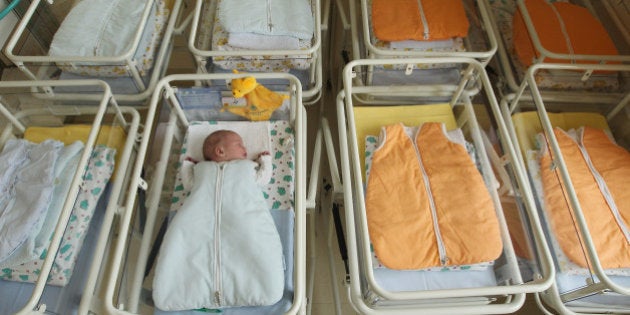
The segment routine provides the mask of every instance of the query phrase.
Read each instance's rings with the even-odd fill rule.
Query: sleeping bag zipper
[[[267,23],[268,29],[270,33],[273,31],[272,17],[271,0],[267,0]]]
[[[587,152],[583,142],[583,134],[580,134],[580,140],[577,146],[581,152],[582,156],[595,180],[597,185],[605,200],[608,205],[613,217],[624,236],[626,241],[630,243],[630,233],[628,227],[625,223],[613,198],[612,194],[609,189],[604,179],[596,169],[591,160],[589,153]]]
[[[424,186],[429,200],[430,207],[434,230],[435,233],[439,256],[441,265],[446,265],[449,259],[448,259],[443,239],[441,233],[439,225],[436,207],[433,197],[428,176],[425,169],[419,149],[417,144],[413,146],[416,152],[419,167],[422,173]],[[420,131],[420,127],[414,139],[414,143]]]
[[[225,164],[220,164],[218,170],[215,191],[215,226],[214,235],[215,257],[215,289],[214,296],[217,306],[222,306],[222,301],[221,264],[221,242],[220,238],[221,234],[220,231],[221,221],[222,187]]]
[[[425,12],[422,4],[422,0],[417,0],[419,11],[420,16],[423,26],[423,30],[424,30],[423,34],[424,40],[428,40],[430,32],[429,31],[429,26],[427,21]]]

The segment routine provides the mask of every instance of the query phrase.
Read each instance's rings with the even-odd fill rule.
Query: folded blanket
[[[219,4],[218,9],[218,13],[225,29],[231,33],[254,33],[268,35],[277,35],[292,36],[300,39],[309,40],[312,38],[314,31],[314,20],[309,1],[303,0],[268,0],[264,1],[256,0],[222,0]]]
[[[454,37],[467,37],[469,24],[463,4],[461,0],[373,0],[372,5],[372,23],[376,37],[381,40],[388,41],[417,40],[431,40],[446,39]]]

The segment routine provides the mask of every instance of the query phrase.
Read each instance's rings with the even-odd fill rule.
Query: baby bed
[[[198,1],[195,6],[188,46],[195,59],[197,66],[197,73],[223,73],[235,70],[243,72],[288,72],[299,78],[303,87],[304,103],[313,104],[319,99],[322,86],[322,58],[321,54],[322,36],[321,0],[303,0],[297,1],[275,0],[262,3],[257,1],[247,2],[228,0]],[[268,17],[272,21],[262,21],[259,17]],[[263,83],[272,84],[272,81]]]
[[[75,312],[82,294],[98,231],[108,224],[106,218],[113,214],[122,199],[121,192],[126,181],[128,163],[134,159],[133,147],[139,126],[140,114],[133,108],[118,106],[106,84],[96,80],[69,81],[0,81],[0,109],[3,128],[0,143],[2,148],[3,200],[2,228],[3,244],[2,272],[0,276],[0,314],[69,314]],[[89,87],[101,91],[99,102],[78,98],[70,101],[38,96],[32,91],[61,86]],[[8,239],[17,240],[8,256],[5,245]],[[15,216],[16,211],[21,203],[21,216]],[[27,157],[32,161],[25,163],[19,161]],[[29,198],[24,184],[33,195]],[[18,153],[11,158],[11,152]]]
[[[485,152],[484,135],[476,116],[473,104],[480,100],[482,94],[488,101],[488,109],[494,116],[502,134],[506,134],[488,78],[480,62],[467,58],[443,57],[445,58],[361,60],[352,61],[344,69],[344,91],[338,95],[337,112],[340,147],[340,156],[343,184],[343,206],[346,214],[345,219],[349,272],[348,294],[351,303],[360,314],[414,314],[420,312],[443,314],[494,314],[514,312],[523,304],[525,293],[543,291],[551,285],[553,273],[550,257],[539,228],[537,214],[526,209],[533,209],[533,200],[522,197],[523,204],[528,205],[521,214],[534,228],[532,241],[541,245],[533,255],[537,258],[538,263],[535,277],[528,277],[520,272],[501,206],[497,183]],[[479,163],[486,187],[493,201],[491,216],[496,216],[500,232],[499,239],[487,243],[502,244],[500,257],[489,264],[475,264],[466,266],[442,265],[431,268],[396,270],[379,266],[371,251],[373,243],[371,236],[376,226],[368,223],[369,215],[366,211],[365,192],[365,169],[369,170],[367,157],[372,156],[372,150],[368,150],[371,135],[377,134],[380,127],[401,122],[408,126],[417,126],[426,122],[442,122],[448,130],[461,128]],[[356,86],[352,78],[366,65],[399,65],[405,62],[436,64],[443,63],[461,63],[467,74],[457,87],[442,85],[398,86]],[[398,93],[417,96],[415,105],[404,106],[365,104],[356,101],[356,95],[386,91],[394,98]],[[468,80],[478,80],[483,89],[476,94],[470,94],[465,87],[469,84]],[[437,103],[430,101],[436,93],[451,94],[449,103]],[[503,136],[506,152],[511,146],[510,139]],[[515,180],[514,187],[523,187],[522,183]],[[334,175],[337,166],[331,167]],[[510,166],[518,167],[513,161]]]
[[[612,208],[617,203],[620,215],[618,223],[611,223],[610,215],[614,210],[597,215],[597,220],[593,220],[593,214],[603,209],[593,202],[602,194],[598,191],[584,192],[584,180],[578,180],[577,164],[572,158],[582,154],[567,154],[563,133],[554,133],[554,128],[560,128],[569,134],[573,128],[579,133],[580,128],[593,128],[586,131],[590,136],[597,130],[603,130],[618,146],[608,146],[608,151],[621,157],[628,154],[628,92],[601,94],[595,97],[577,93],[553,98],[545,97],[538,89],[535,78],[536,71],[554,69],[564,70],[575,69],[582,71],[604,70],[629,71],[627,66],[582,65],[578,66],[560,65],[536,65],[531,68],[519,92],[502,102],[502,110],[512,136],[520,152],[519,157],[528,172],[522,176],[528,179],[534,189],[538,203],[540,215],[550,248],[554,257],[556,276],[551,288],[539,294],[542,309],[560,313],[628,313],[630,309],[629,299],[627,266],[623,263],[612,265],[611,256],[606,254],[605,248],[615,249],[617,244],[623,246],[624,242],[615,242],[615,233],[609,233],[603,244],[600,236],[607,231],[598,227],[596,222],[608,222],[607,227],[623,227],[626,216],[621,195],[614,190],[618,186],[605,177],[606,172],[597,161],[610,161],[610,157],[600,158],[591,148],[592,140],[584,139],[583,153],[596,170],[592,178],[602,178],[600,183],[613,199],[607,199]],[[558,199],[566,205],[566,209],[551,202],[553,193],[546,179],[549,174],[541,164],[546,162],[546,152],[553,152],[556,181],[562,180],[565,193]],[[556,223],[559,217],[565,218],[565,227],[570,230],[564,230]],[[613,256],[624,257],[628,250],[614,250]],[[619,165],[615,172],[621,174],[625,169]],[[524,92],[527,84],[532,93]],[[570,240],[579,233],[578,241]],[[608,141],[600,141],[602,146]]]
[[[509,1],[491,0],[492,24],[499,42],[497,65],[504,79],[503,83],[510,92],[517,91],[520,83],[524,80],[525,72],[532,63],[597,63],[616,64],[630,60],[628,56],[628,26],[622,23],[624,8],[615,1],[565,0],[529,0]],[[622,90],[624,80],[618,72],[581,72],[556,69],[545,69],[537,72],[538,87],[545,91],[580,90],[600,91],[605,90],[609,91]]]
[[[139,313],[170,314],[196,313],[194,309],[186,311],[165,311],[154,307],[152,297],[156,255],[169,255],[161,252],[161,235],[171,227],[170,220],[182,206],[188,195],[184,163],[186,159],[203,160],[200,149],[205,136],[215,129],[224,128],[237,131],[243,138],[250,155],[255,156],[266,147],[273,159],[274,169],[272,180],[263,191],[281,238],[286,266],[284,295],[279,302],[271,306],[226,308],[219,310],[206,310],[213,312],[258,314],[299,313],[305,306],[305,198],[304,159],[305,123],[304,110],[301,106],[301,86],[296,78],[288,74],[255,74],[257,80],[272,79],[285,82],[284,89],[277,91],[291,96],[281,108],[276,110],[269,121],[251,122],[223,110],[225,105],[237,106],[228,86],[180,88],[175,85],[192,85],[195,81],[212,80],[230,81],[243,75],[227,74],[199,74],[167,76],[159,82],[148,110],[145,128],[152,130],[151,135],[143,138],[128,193],[131,197],[126,205],[129,210],[121,216],[119,225],[101,234],[98,248],[104,248],[103,257],[108,257],[107,264],[93,264],[90,275],[97,284],[87,293],[91,298],[83,300],[81,311],[89,310],[96,314],[106,313],[133,314]],[[137,187],[146,190],[146,194],[136,192]],[[143,178],[151,179],[147,183]]]
[[[361,0],[358,9],[356,5],[357,1],[350,1],[349,9],[352,28],[353,52],[353,59],[406,58],[433,57],[469,57],[481,61],[485,66],[495,54],[498,45],[489,20],[489,7],[486,0],[455,0],[446,2],[429,0],[419,1],[402,1],[395,3],[378,0]],[[455,84],[459,79],[460,70],[455,65],[443,64],[407,64],[379,66],[367,73],[364,79],[370,85],[373,79],[375,84],[406,84],[410,82],[429,83],[446,83]]]
[[[147,99],[156,83],[165,73],[170,56],[172,36],[178,32],[175,25],[182,7],[182,1],[164,0],[111,1],[91,0],[77,1],[66,13],[46,1],[32,1],[7,44],[5,51],[8,58],[23,71],[27,78],[35,80],[66,79],[98,79],[106,81],[112,88],[113,92],[121,102],[140,102]],[[41,53],[38,49],[23,49],[23,41],[32,40],[30,33],[51,34],[51,39],[40,40]],[[84,89],[75,90],[59,87],[57,93],[67,94],[88,93]],[[42,12],[53,12],[46,22],[42,22]]]

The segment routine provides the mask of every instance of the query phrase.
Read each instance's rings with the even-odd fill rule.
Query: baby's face
[[[242,139],[238,134],[227,134],[223,142],[224,144],[224,150],[225,154],[224,159],[226,160],[241,159],[247,159],[247,152]]]

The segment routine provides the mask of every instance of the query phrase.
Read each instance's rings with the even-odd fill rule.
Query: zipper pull
[[[448,263],[449,259],[447,256],[443,256],[445,257],[441,257],[440,260],[442,265],[444,266]]]
[[[215,303],[219,306],[221,306],[222,305],[221,300],[221,295],[219,291],[215,291],[214,296],[215,294]]]

